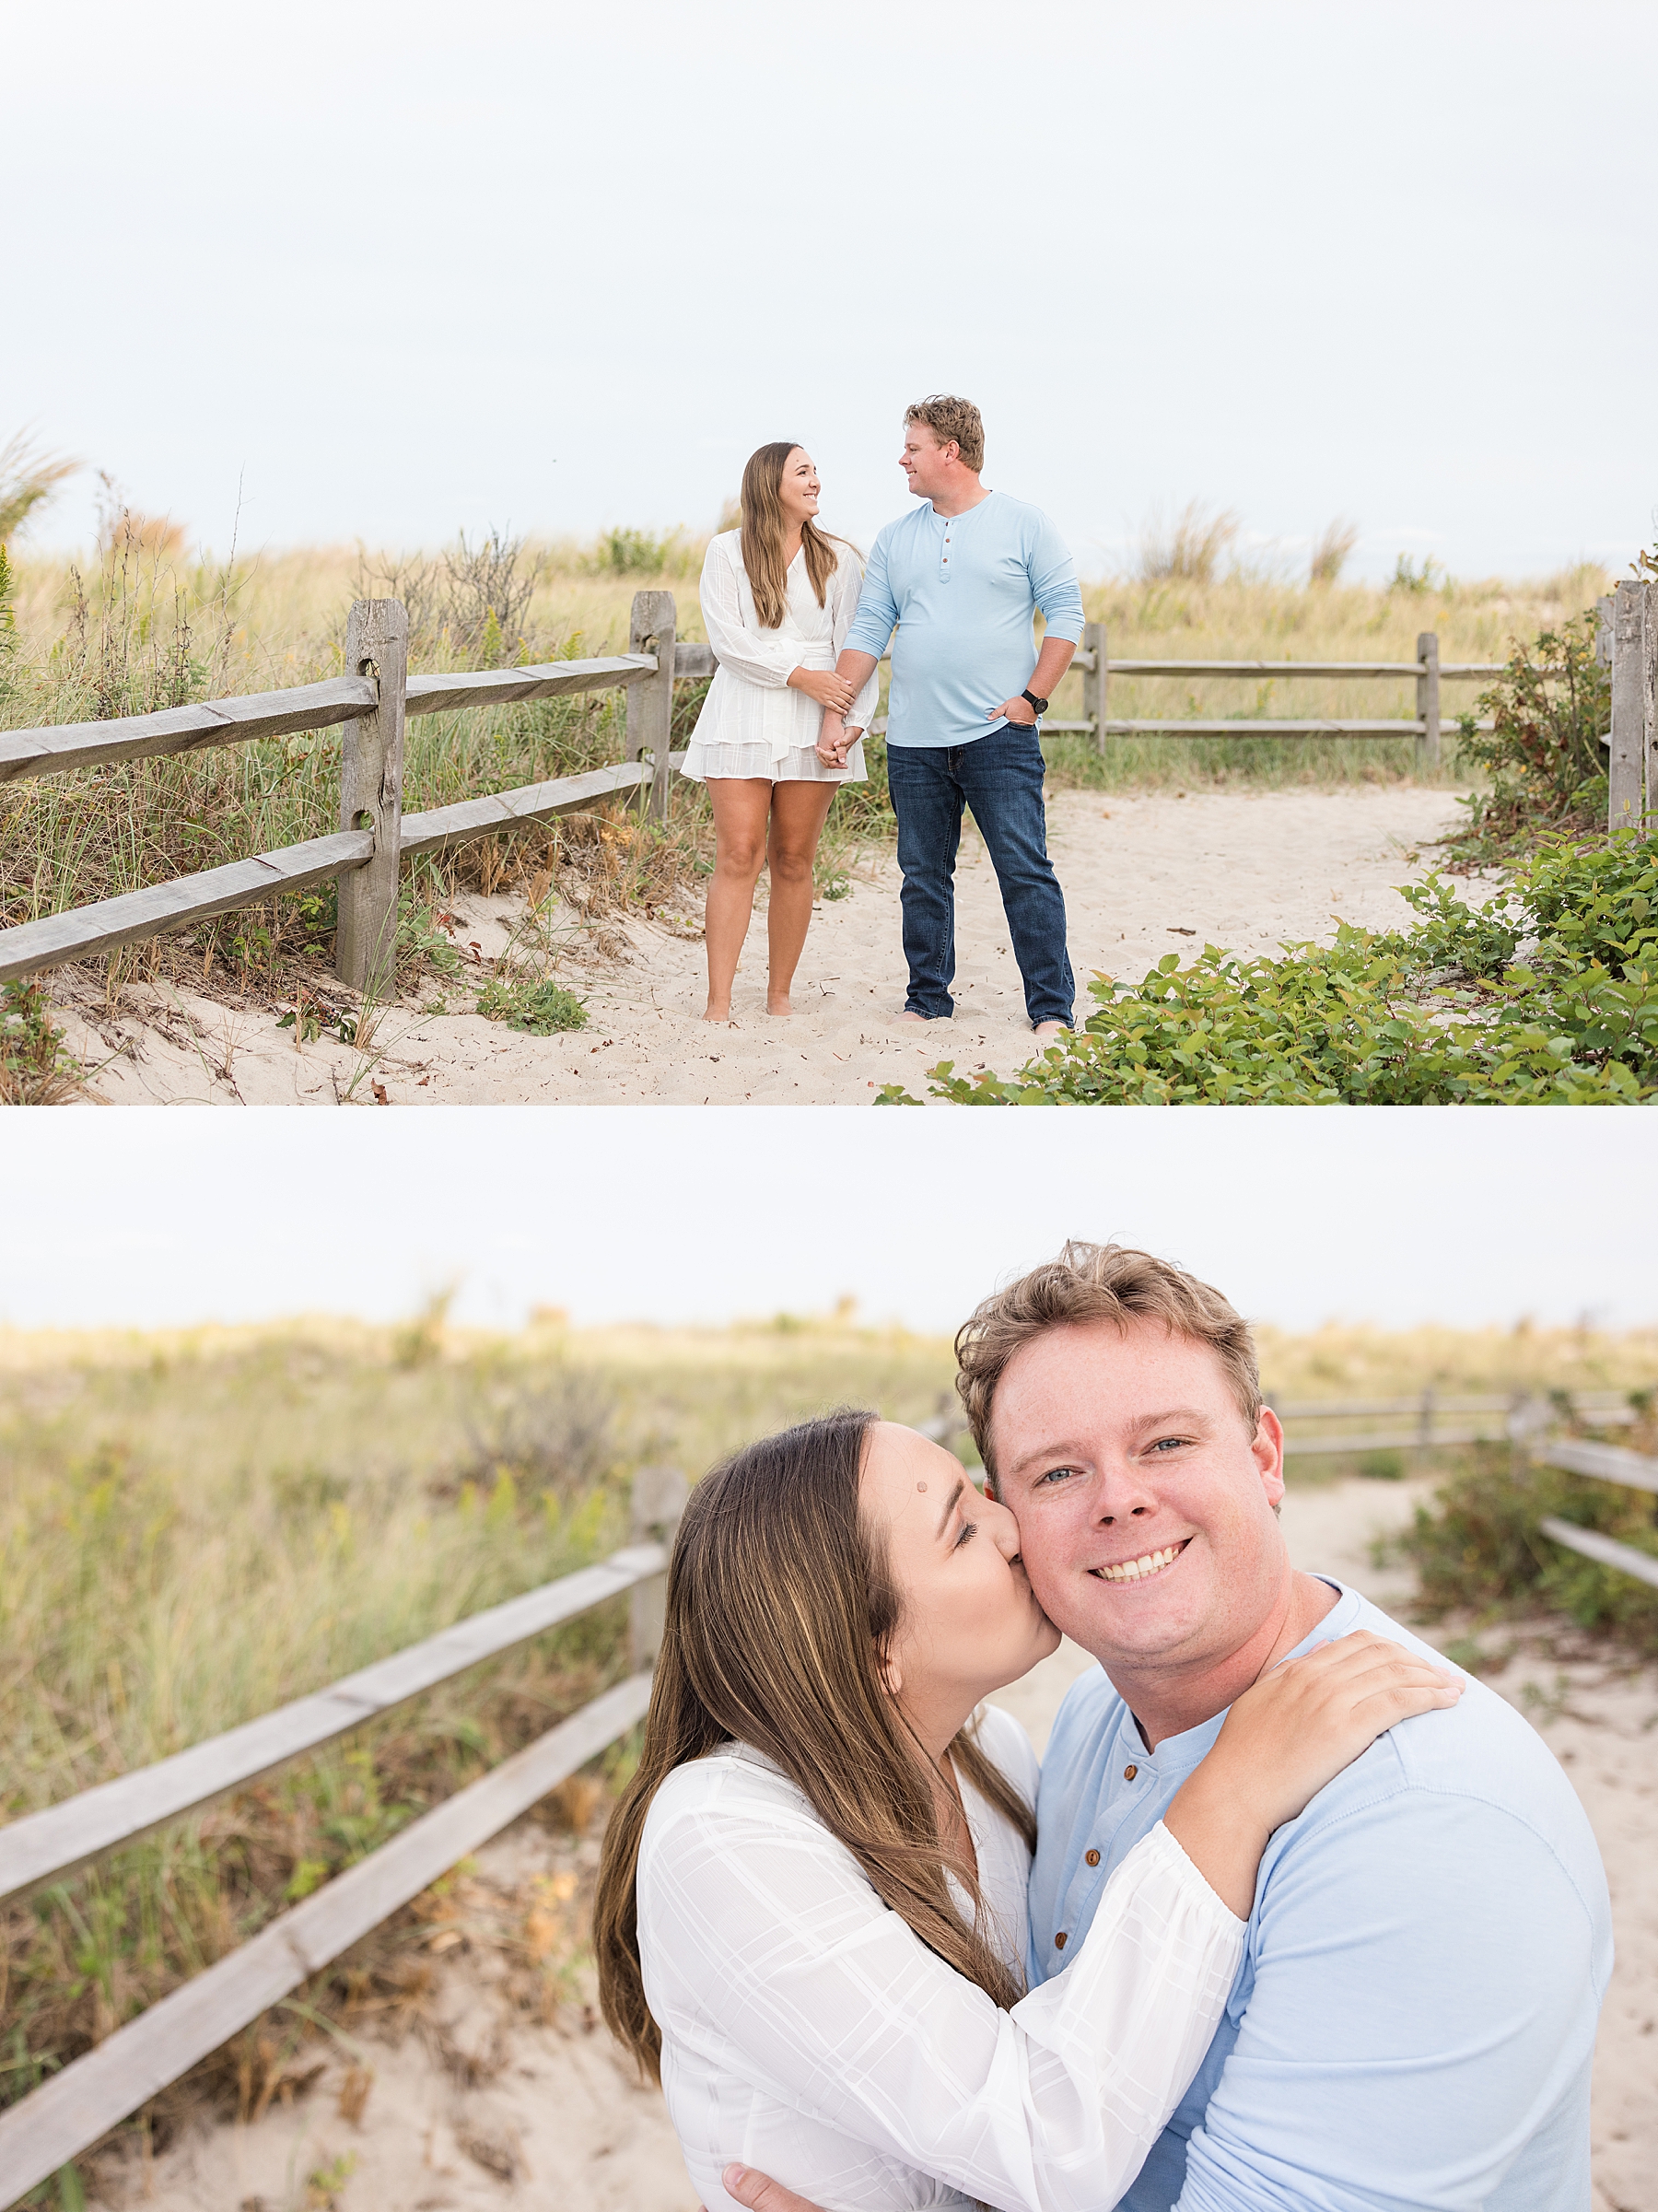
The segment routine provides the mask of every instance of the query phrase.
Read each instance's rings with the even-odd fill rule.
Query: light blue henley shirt
[[[1033,615],[1040,606],[1048,635],[1080,642],[1085,616],[1073,560],[1056,526],[1039,509],[993,491],[977,505],[951,519],[938,515],[929,501],[880,530],[869,558],[858,610],[845,647],[881,657],[894,633],[886,739],[890,745],[927,747],[959,745],[1008,727],[1005,718],[988,719],[987,710],[1028,688],[1036,660]]]
[[[1609,1897],[1598,1852],[1581,1802],[1531,1725],[1490,1690],[1473,1682],[1456,1709],[1420,1715],[1394,1727],[1272,1837],[1263,1861],[1240,1974],[1203,2067],[1120,2206],[1135,2212],[1589,2212],[1590,2076],[1597,2018],[1612,1964]],[[1056,1934],[1080,1940],[1112,1870],[1152,1827],[1218,1734],[1223,1715],[1147,1751],[1135,1719],[1098,1668],[1068,1693],[1043,1763],[1031,1900],[1033,1984],[1064,1965]],[[1361,1627],[1440,1657],[1354,1591],[1338,1586],[1340,1601],[1299,1650]]]

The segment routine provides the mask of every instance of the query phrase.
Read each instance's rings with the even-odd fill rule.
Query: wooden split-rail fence
[[[1525,1396],[1442,1396],[1430,1387],[1412,1399],[1274,1403],[1286,1426],[1285,1455],[1360,1457],[1370,1454],[1426,1453],[1478,1443],[1507,1444],[1515,1474],[1532,1463],[1658,1495],[1658,1459],[1608,1444],[1559,1434],[1563,1418],[1600,1430],[1632,1425],[1640,1417],[1625,1393],[1586,1391],[1547,1401]],[[1540,1521],[1543,1531],[1554,1541],[1604,1565],[1658,1587],[1658,1557],[1550,1515]],[[1355,1428],[1353,1422],[1395,1424]]]
[[[663,1621],[664,1574],[688,1487],[677,1470],[653,1468],[634,1480],[632,1543],[600,1563],[506,1602],[246,1725],[0,1828],[0,1903],[51,1890],[87,1866],[245,1786],[473,1668],[623,1594],[631,1594],[631,1674],[559,1725],[438,1806],[30,2091],[0,2115],[0,2205],[9,2206],[64,2169],[149,2100],[274,2007],[635,1726],[646,1714]]]
[[[393,980],[401,861],[625,797],[666,813],[673,683],[710,676],[715,663],[708,647],[678,643],[672,593],[646,590],[634,599],[629,650],[625,655],[461,673],[409,674],[407,611],[395,600],[357,601],[348,617],[344,673],[317,684],[98,722],[0,733],[0,779],[45,775],[338,726],[342,732],[338,832],[0,931],[0,982],[109,951],[329,880],[338,881],[336,966],[342,979],[360,991],[389,995]],[[405,727],[409,716],[574,695],[621,686],[626,696],[625,759],[609,767],[406,814],[402,811]]]
[[[261,1718],[0,1828],[0,1904],[53,1890],[87,1867],[258,1780],[471,1668],[624,1594],[629,1595],[632,1673],[573,1715],[431,1810],[0,2113],[0,2206],[11,2206],[67,2166],[184,2073],[258,2019],[636,1725],[646,1713],[664,1621],[665,1571],[688,1491],[682,1473],[658,1467],[635,1477],[630,1546],[592,1566],[483,1612]],[[1430,1390],[1412,1399],[1279,1404],[1292,1454],[1347,1455],[1402,1447],[1425,1451],[1507,1436],[1517,1469],[1532,1462],[1658,1493],[1658,1458],[1555,1434],[1564,1410],[1592,1427],[1621,1426],[1636,1418],[1626,1398],[1587,1392],[1569,1402],[1438,1396]],[[1551,1516],[1544,1531],[1580,1554],[1658,1586],[1658,1558]],[[949,1399],[921,1432],[948,1445],[965,1427]],[[1409,1428],[1329,1429],[1328,1422],[1385,1421],[1409,1414]]]
[[[403,860],[623,799],[664,818],[676,756],[670,748],[673,684],[708,678],[717,664],[708,646],[679,642],[674,595],[654,589],[635,595],[627,654],[490,671],[409,674],[407,612],[397,600],[357,601],[349,614],[344,673],[315,684],[91,723],[0,733],[0,780],[43,776],[337,726],[341,731],[339,830],[329,835],[0,930],[0,984],[167,933],[334,878],[337,884],[336,971],[350,987],[383,998],[394,989],[398,881]],[[1048,719],[1044,728],[1093,736],[1284,737],[1413,738],[1419,770],[1435,773],[1441,765],[1442,683],[1489,679],[1502,673],[1500,663],[1442,663],[1437,635],[1422,633],[1414,662],[1111,661],[1105,625],[1089,624],[1073,663],[1082,677],[1084,719]],[[404,734],[409,717],[615,688],[625,691],[625,758],[607,767],[409,813],[403,813]],[[1415,680],[1413,720],[1111,719],[1108,690],[1112,677]],[[1658,584],[1629,583],[1601,603],[1603,652],[1612,668],[1609,827],[1643,826],[1658,804]]]

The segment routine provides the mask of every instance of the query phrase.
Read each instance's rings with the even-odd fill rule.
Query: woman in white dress
[[[1074,1962],[1026,1995],[1026,1903],[1037,1761],[1019,1725],[980,1702],[1057,1645],[1023,1574],[1012,1515],[974,1491],[954,1457],[914,1432],[849,1411],[753,1444],[697,1485],[676,1539],[643,1756],[607,1832],[594,1914],[603,2017],[661,2088],[703,2206],[727,2212],[721,2170],[738,2160],[836,2212],[895,2212],[981,2201],[1019,2212],[1096,2212],[1118,2201],[1197,2069],[1232,1988],[1266,1838],[1395,1720],[1456,1697],[1444,1675],[1377,1638],[1352,1635],[1281,1667],[1234,1703],[1216,1744],[1156,1827],[1116,1869]],[[1382,1658],[1405,1698],[1386,1706],[1376,1695]]]
[[[861,739],[878,694],[875,675],[858,694],[834,669],[856,612],[862,571],[853,548],[817,528],[820,481],[811,457],[799,445],[781,440],[760,448],[745,465],[741,490],[741,528],[714,536],[705,557],[700,600],[706,634],[718,665],[693,735],[683,773],[706,784],[715,817],[718,852],[705,907],[708,990],[705,1020],[730,1020],[731,989],[762,864],[769,864],[767,1013],[789,1015],[791,983],[810,923],[815,850],[837,785],[865,778]],[[818,749],[825,710],[831,711],[835,743]]]

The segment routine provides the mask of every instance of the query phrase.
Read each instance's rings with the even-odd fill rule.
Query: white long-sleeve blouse
[[[777,1768],[751,1748],[735,1744],[674,1771],[658,1791],[646,1822],[637,1873],[638,1930],[647,1999],[662,2033],[662,2088],[694,2182],[708,2212],[730,2212],[719,2172],[734,2159],[770,2174],[832,2212],[898,2212],[980,2202],[1011,2212],[1100,2212],[1126,2190],[1196,2072],[1219,2022],[1243,1952],[1243,1928],[1160,1822],[1115,1872],[1075,1961],[1006,2013],[921,1942]],[[998,1948],[1023,1971],[1029,1857],[1021,1836],[965,1785],[963,1800]],[[1032,1802],[1037,1761],[1017,1721],[987,1708],[979,1741]]]
[[[819,607],[801,551],[788,567],[784,620],[776,630],[761,626],[740,549],[740,532],[715,535],[706,551],[699,592],[705,627],[718,665],[693,734],[685,773],[766,774],[791,755],[813,752],[824,710],[805,693],[787,685],[794,668],[833,670],[857,612],[863,570],[849,546],[837,546],[838,565],[826,582],[824,605]],[[879,681],[877,672],[866,682],[845,722],[866,730],[878,704]],[[715,748],[741,747],[753,766],[734,767],[715,755]],[[854,775],[864,773],[859,758]]]

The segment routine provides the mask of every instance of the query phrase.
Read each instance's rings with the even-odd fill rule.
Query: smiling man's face
[[[1281,1428],[1268,1410],[1252,1433],[1214,1351],[1149,1320],[1119,1329],[1110,1322],[1054,1328],[1027,1343],[1008,1363],[996,1387],[988,1434],[998,1494],[1018,1518],[1022,1558],[1034,1595],[1050,1619],[1118,1679],[1150,1669],[1202,1672],[1242,1650],[1283,1605],[1292,1574],[1274,1508],[1283,1493]]]

